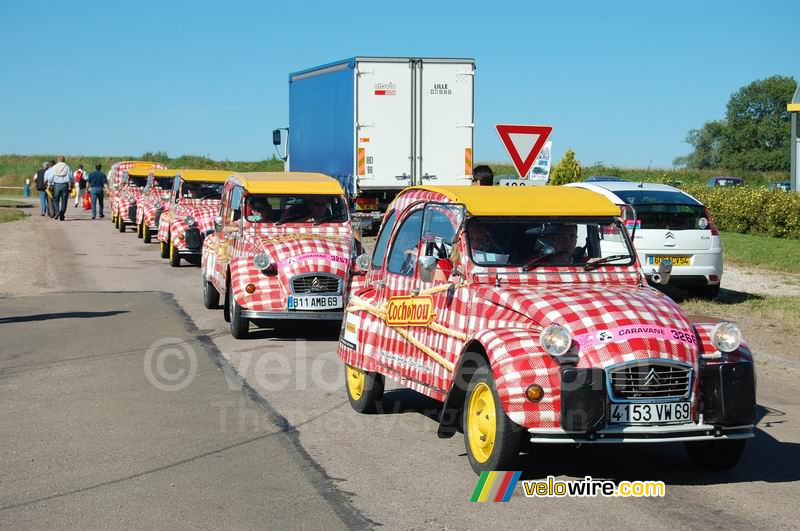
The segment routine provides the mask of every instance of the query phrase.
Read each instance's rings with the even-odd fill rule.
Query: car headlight
[[[190,215],[184,217],[184,222],[188,225],[190,226],[195,224],[196,221],[194,217]]]
[[[259,252],[253,256],[253,262],[257,269],[262,270],[266,269],[270,266],[271,262],[269,255],[263,252]]]
[[[568,352],[572,344],[572,338],[571,334],[567,328],[558,324],[551,324],[542,330],[540,337],[541,346],[552,356],[562,356]]]
[[[711,330],[711,340],[713,345],[721,352],[734,352],[740,347],[742,335],[740,328],[736,324],[728,322],[720,322]]]

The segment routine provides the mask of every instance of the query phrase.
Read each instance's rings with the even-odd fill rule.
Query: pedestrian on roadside
[[[47,184],[45,180],[45,174],[49,166],[49,162],[44,162],[41,169],[36,172],[33,177],[34,182],[39,195],[41,214],[43,216],[49,213],[49,209],[47,189]]]
[[[99,162],[95,166],[95,170],[88,176],[87,180],[91,195],[92,201],[92,219],[95,219],[98,212],[98,205],[100,218],[104,218],[103,208],[104,193],[104,189],[107,185],[107,176],[101,171],[102,166]]]
[[[86,179],[87,175],[84,170],[84,166],[80,163],[74,173],[73,181],[74,179],[74,185],[77,189],[78,193],[76,194],[74,206],[76,207],[80,204],[82,204],[83,196],[86,191],[87,183]]]
[[[57,216],[60,221],[64,221],[68,202],[69,195],[74,185],[72,172],[70,167],[66,164],[64,155],[58,157],[58,161],[52,169],[51,167],[52,176],[53,194],[54,196],[53,201],[58,211]]]
[[[56,160],[51,160],[48,164],[48,168],[45,173],[44,178],[45,178],[46,192],[48,204],[48,209],[49,217],[55,219],[57,214],[54,202],[53,200],[54,196],[54,189],[52,180],[53,176],[52,170],[56,163]]]
[[[494,183],[494,175],[492,169],[487,165],[480,165],[473,168],[472,181],[472,186],[492,186]]]

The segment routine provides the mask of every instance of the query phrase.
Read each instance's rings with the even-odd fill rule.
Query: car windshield
[[[593,264],[600,266],[606,263],[616,265],[628,265],[633,263],[633,253],[625,230],[618,220],[609,218],[596,219],[510,218],[474,218],[468,221],[466,230],[472,259],[477,265],[501,267],[522,267],[532,269],[538,266],[572,266],[581,265],[588,269]]]
[[[706,218],[705,207],[693,198],[686,194],[679,191],[635,189],[631,190],[616,191],[612,192],[625,203],[634,206],[637,218],[636,227],[643,229],[690,230],[704,228],[708,225],[700,221]]]
[[[156,177],[154,180],[155,188],[159,190],[168,190],[173,188],[174,177]]]
[[[245,217],[247,221],[255,223],[273,223],[277,225],[292,222],[312,222],[316,224],[327,223],[338,223],[347,221],[348,217],[346,203],[343,197],[330,195],[307,195],[303,196],[289,195],[248,195],[246,202]]]
[[[129,174],[128,181],[128,186],[134,188],[144,188],[147,183],[147,177],[139,176],[130,176]]]
[[[221,199],[223,183],[201,182],[191,181],[193,182],[183,182],[181,189],[181,197],[187,199],[214,199],[218,200]]]

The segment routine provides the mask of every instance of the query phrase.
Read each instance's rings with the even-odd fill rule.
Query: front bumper
[[[569,433],[560,428],[550,429],[529,429],[531,443],[543,443],[581,444],[588,443],[660,443],[753,438],[753,425],[725,427],[706,424],[702,422],[695,424],[652,426],[609,426],[596,432],[586,433]]]
[[[343,310],[327,312],[315,311],[294,311],[280,312],[258,311],[242,309],[242,317],[250,319],[261,319],[270,320],[274,319],[291,320],[312,320],[341,321],[343,318]]]

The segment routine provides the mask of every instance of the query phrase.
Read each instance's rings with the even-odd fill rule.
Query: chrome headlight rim
[[[260,270],[264,270],[268,268],[272,263],[270,256],[265,252],[259,252],[252,256],[253,263],[256,268]]]
[[[196,224],[196,220],[193,216],[189,215],[188,215],[183,218],[183,219],[185,223],[189,226],[195,225]]]
[[[718,351],[726,353],[735,352],[741,346],[742,336],[741,330],[738,325],[732,322],[723,321],[715,325],[711,331],[710,338],[713,345]]]
[[[547,326],[541,331],[539,340],[542,347],[548,354],[554,357],[561,357],[568,353],[572,346],[573,340],[570,330],[566,327],[559,324],[555,323]]]

